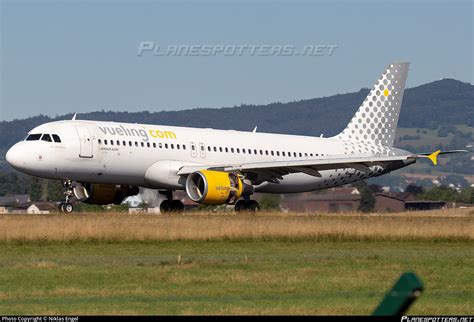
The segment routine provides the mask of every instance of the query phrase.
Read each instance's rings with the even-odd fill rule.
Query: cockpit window
[[[42,134],[31,134],[27,136],[26,141],[34,141],[39,140]]]
[[[52,136],[54,140],[54,142],[61,143],[61,140],[59,136],[55,134],[52,134]]]
[[[43,134],[43,136],[41,138],[42,141],[51,142],[52,142],[51,136],[48,134]]]

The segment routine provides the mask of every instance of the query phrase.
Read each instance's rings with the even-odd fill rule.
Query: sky
[[[126,111],[148,111],[177,110],[201,107],[230,107],[243,104],[262,104],[300,100],[356,91],[364,87],[370,87],[391,60],[411,61],[407,86],[412,87],[444,78],[452,78],[473,84],[473,1],[390,1],[386,0],[370,1],[142,1],[81,0],[45,1],[0,0],[1,35],[0,44],[0,120],[20,119],[40,114],[52,116],[101,110]],[[171,46],[194,47],[194,54],[163,55],[174,51]],[[219,53],[219,46],[246,48],[243,54]],[[147,48],[138,55],[140,46],[159,46],[158,56]],[[314,55],[301,55],[303,48],[318,48]],[[202,54],[205,46],[215,51],[214,55]],[[292,49],[283,56],[279,50],[283,47]],[[274,54],[270,56],[264,46],[270,47]],[[257,49],[252,56],[249,45]]]

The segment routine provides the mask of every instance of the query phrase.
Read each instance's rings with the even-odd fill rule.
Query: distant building
[[[344,187],[340,188],[332,188],[320,194],[311,193],[307,193],[291,195],[284,195],[281,200],[280,204],[281,208],[292,211],[307,212],[312,212],[316,211],[337,213],[342,212],[353,212],[357,211],[360,203],[361,196],[357,188],[349,187]]]
[[[26,194],[20,194],[16,195],[10,194],[6,194],[8,195],[2,196],[0,198],[0,206],[10,206],[27,203],[31,201],[30,199],[30,195]]]
[[[7,207],[5,213],[18,214],[49,214],[49,213],[57,211],[57,206],[55,203],[49,202],[28,202],[26,203],[20,204],[13,207]]]
[[[379,193],[375,194],[376,203],[374,209],[377,212],[398,212],[420,210],[426,210],[443,209],[447,207],[447,203],[444,201],[436,201],[416,200],[415,195],[405,192],[401,192],[399,193]]]

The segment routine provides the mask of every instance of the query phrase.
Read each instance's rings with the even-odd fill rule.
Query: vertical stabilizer
[[[395,138],[397,125],[399,117],[408,71],[409,63],[405,62],[394,62],[389,65],[376,82],[374,86],[359,108],[355,115],[347,126],[336,138],[353,141],[364,142],[378,145],[393,146]]]

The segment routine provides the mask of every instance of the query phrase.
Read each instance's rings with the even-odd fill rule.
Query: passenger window
[[[168,145],[169,144],[165,143],[165,148],[168,149]],[[194,147],[193,145],[193,149],[194,151]]]
[[[138,142],[135,141],[135,147],[138,147]]]
[[[100,138],[99,140],[98,138],[98,144],[101,144],[102,143]]]
[[[147,147],[150,148],[150,144],[151,143],[147,142]]]
[[[256,155],[257,154],[257,150],[255,148],[254,150],[254,154]]]
[[[142,142],[140,143],[141,147],[144,147],[144,142]]]
[[[242,152],[244,155],[245,153],[245,149],[243,147]]]
[[[281,156],[280,155],[279,151],[276,152],[277,156]]]
[[[195,145],[193,144],[192,143],[191,147],[194,152],[195,149]],[[167,148],[167,144],[165,144],[166,149]]]
[[[248,154],[251,154],[252,152],[252,150],[250,149],[248,149]]]
[[[118,146],[120,145],[120,141],[118,139],[116,142]]]
[[[299,156],[300,157],[302,157],[302,153],[300,151]]]
[[[225,152],[228,153],[228,147],[225,147]]]
[[[199,146],[201,147],[201,151],[204,151],[205,150],[204,145]]]
[[[297,153],[295,151],[294,153],[294,157],[297,157]]]
[[[263,151],[261,149],[260,151],[260,155],[263,155]]]
[[[42,138],[41,139],[42,141],[51,142],[52,142],[51,136],[48,134],[43,134]]]
[[[211,152],[211,148],[212,147],[208,146],[208,151]]]
[[[110,145],[114,145],[114,144],[113,140],[110,140]]]
[[[268,150],[265,150],[265,154],[268,155]]]
[[[170,144],[171,149],[174,149],[174,144]]]
[[[60,137],[58,135],[54,134],[52,135],[54,142],[59,143],[61,143]]]
[[[179,150],[180,149],[180,145],[178,143],[177,145],[177,149]]]
[[[184,143],[182,147],[183,147],[183,150],[186,150],[186,145]]]
[[[156,148],[156,144],[157,143],[153,142],[153,148]]]
[[[126,141],[122,141],[123,146],[124,146],[128,145],[126,143]]]
[[[33,141],[40,140],[41,136],[41,134],[30,134],[26,139],[26,141]]]
[[[132,142],[130,140],[129,142],[129,146],[131,147],[132,146]]]
[[[234,153],[234,149],[232,148],[230,149],[231,153]]]
[[[104,140],[104,144],[107,145],[108,144],[107,140]]]
[[[303,154],[306,156],[304,157],[308,157],[308,154],[307,153]]]
[[[158,145],[161,150],[163,147],[162,143],[159,143]]]
[[[274,155],[274,151],[272,149],[271,153],[272,157]]]
[[[223,152],[223,151],[222,147],[219,147],[219,151],[222,152]]]
[[[282,156],[285,157],[286,156],[284,151],[282,151]]]
[[[240,153],[240,149],[238,148],[236,148],[236,152],[239,153]]]
[[[214,152],[217,152],[217,148],[215,147],[213,147]]]

